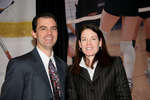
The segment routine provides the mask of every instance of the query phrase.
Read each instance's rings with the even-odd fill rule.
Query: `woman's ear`
[[[78,42],[79,46],[79,48],[83,48],[82,47],[80,39]]]
[[[102,47],[102,37],[99,42],[99,47]]]

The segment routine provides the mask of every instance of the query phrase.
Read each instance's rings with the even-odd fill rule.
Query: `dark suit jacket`
[[[67,81],[67,100],[132,100],[131,95],[125,71],[122,64],[121,58],[117,57],[114,57],[111,65],[102,67],[98,62],[98,64],[95,70],[93,80],[91,80],[88,72],[86,69],[82,68],[80,73],[78,74],[74,74],[70,72],[68,75]]]
[[[34,50],[24,55],[13,59],[8,63],[5,80],[3,85],[2,88],[0,100],[52,100],[52,92],[51,90],[49,81],[43,64],[41,59],[38,53],[36,47]],[[67,64],[65,63],[59,58],[55,56],[54,55],[55,62],[56,60],[56,65],[57,67],[60,80],[63,93],[62,98],[61,100],[65,100],[65,85],[67,68]]]

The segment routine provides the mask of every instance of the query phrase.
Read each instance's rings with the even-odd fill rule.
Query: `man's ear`
[[[32,30],[32,32],[31,33],[33,38],[37,38],[37,34]]]

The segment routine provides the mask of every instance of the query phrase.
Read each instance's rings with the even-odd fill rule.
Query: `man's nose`
[[[51,28],[50,30],[49,28],[47,31],[48,34],[51,34],[52,32]]]

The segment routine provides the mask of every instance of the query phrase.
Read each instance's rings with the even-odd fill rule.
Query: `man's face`
[[[36,32],[32,32],[33,37],[37,39],[37,45],[39,49],[44,50],[51,50],[55,44],[56,43],[58,34],[57,27],[55,20],[51,18],[44,18],[42,17],[37,20],[37,25]]]

